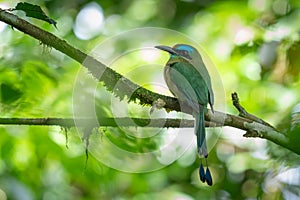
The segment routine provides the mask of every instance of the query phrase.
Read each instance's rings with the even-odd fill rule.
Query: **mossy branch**
[[[97,80],[104,83],[108,91],[112,92],[117,96],[123,99],[126,95],[131,94],[130,101],[134,101],[139,100],[139,104],[144,105],[152,105],[152,103],[158,99],[162,99],[165,103],[164,109],[183,112],[191,114],[191,109],[187,108],[183,110],[182,109],[177,99],[159,94],[146,89],[134,83],[108,67],[94,58],[73,47],[65,41],[50,33],[4,10],[0,9],[0,21],[2,21],[40,41],[46,45],[54,48],[78,62],[84,65]],[[283,134],[274,129],[273,127],[263,122],[259,122],[256,117],[247,118],[250,114],[243,112],[247,115],[237,116],[215,111],[213,115],[210,111],[206,116],[205,119],[211,126],[230,126],[247,131],[245,136],[250,137],[258,137],[267,139],[292,151],[300,155],[300,149],[289,146],[290,142],[288,138]],[[36,123],[40,121],[32,119],[31,125],[35,124],[38,125],[61,125],[65,123],[71,123],[72,119],[52,119],[40,120],[46,124]],[[167,127],[180,127],[180,120]],[[16,119],[12,119],[11,123],[22,124]],[[0,124],[9,124],[4,122],[0,120]],[[108,126],[113,125],[113,121],[111,125],[108,122]],[[171,121],[175,119],[166,119]]]

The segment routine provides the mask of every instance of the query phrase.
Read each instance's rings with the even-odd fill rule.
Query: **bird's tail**
[[[200,113],[195,116],[196,121],[195,122],[195,134],[197,137],[197,148],[199,156],[207,158],[208,156],[206,142],[205,125],[204,113],[203,109]]]
[[[208,155],[206,143],[205,124],[204,113],[205,113],[202,109],[201,112],[195,116],[195,133],[197,137],[197,148],[199,156],[202,157],[204,156],[206,161],[206,171],[205,171],[201,159],[201,163],[199,169],[199,173],[200,179],[202,182],[206,182],[210,187],[213,183],[212,177],[210,171],[208,167],[207,159]]]

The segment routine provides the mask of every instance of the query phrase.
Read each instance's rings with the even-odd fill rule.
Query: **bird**
[[[181,102],[185,103],[192,109],[195,120],[195,129],[194,131],[197,138],[197,150],[201,161],[200,163],[199,172],[200,180],[204,183],[206,182],[210,187],[213,183],[211,173],[208,167],[208,160],[207,162],[208,155],[206,143],[205,124],[205,115],[207,111],[207,105],[209,104],[213,113],[214,96],[210,76],[201,56],[197,49],[190,45],[186,44],[177,44],[172,47],[163,45],[155,46],[158,49],[169,53],[170,57],[164,68],[164,78],[167,85],[172,94]],[[202,162],[204,156],[206,163],[206,169],[205,171]]]

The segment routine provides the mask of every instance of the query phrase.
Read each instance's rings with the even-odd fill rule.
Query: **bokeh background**
[[[189,0],[180,1],[170,0],[150,0],[92,1],[80,0],[74,1],[54,0],[52,1],[27,1],[41,6],[49,16],[58,22],[57,29],[46,23],[27,17],[21,12],[13,12],[34,24],[64,39],[74,46],[85,52],[90,52],[100,43],[123,32],[137,28],[150,27],[165,28],[179,32],[192,39],[202,47],[215,65],[223,84],[225,107],[223,112],[238,114],[231,104],[231,93],[236,91],[239,95],[242,104],[248,111],[270,123],[295,140],[299,141],[300,104],[299,61],[300,2],[296,0],[244,0],[237,1]],[[181,200],[204,199],[300,199],[300,157],[292,152],[265,140],[259,139],[243,138],[243,131],[228,127],[209,131],[210,137],[216,136],[218,140],[210,152],[209,161],[215,184],[211,187],[201,183],[198,177],[199,162],[193,145],[177,160],[171,163],[158,160],[166,167],[146,173],[128,173],[109,167],[91,154],[85,169],[85,146],[81,139],[81,132],[74,128],[68,130],[68,148],[66,147],[65,134],[60,127],[6,126],[0,125],[0,199],[137,199],[176,199]],[[0,71],[1,117],[73,117],[73,92],[80,73],[80,79],[85,80],[86,96],[96,81],[86,72],[82,72],[81,65],[66,56],[5,24],[0,22]],[[172,139],[172,134],[176,129],[166,129],[152,130],[148,128],[134,128],[130,129],[105,127],[100,127],[97,134],[111,141],[117,146],[130,152],[141,153],[155,151],[168,157],[174,152],[159,152],[160,146]],[[144,107],[116,98],[99,83],[97,87],[96,106],[98,115],[117,117],[113,111],[117,105],[128,107],[126,116],[149,117],[150,107]],[[129,71],[140,70],[142,64],[151,62],[162,64],[166,62],[167,55],[154,50],[148,54],[133,53],[120,59],[117,67],[110,66],[125,76]],[[147,88],[165,94],[170,94],[166,89],[154,87],[150,83],[161,79],[162,68],[156,67],[152,73],[139,71],[138,76],[129,77],[140,84],[146,84]],[[113,44],[107,51],[125,52],[138,46],[133,37]],[[159,42],[167,44],[175,44],[179,40],[162,35]],[[0,1],[0,8],[14,7],[19,1]],[[151,131],[156,131],[160,137],[151,138]],[[177,113],[165,114],[177,117],[182,115]],[[96,53],[92,54],[99,59],[103,56]],[[131,165],[130,161],[123,165]]]

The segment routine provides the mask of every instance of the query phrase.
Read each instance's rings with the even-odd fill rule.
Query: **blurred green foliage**
[[[99,42],[127,30],[145,27],[163,27],[184,33],[202,46],[215,64],[222,80],[226,96],[226,112],[237,114],[230,102],[230,93],[236,91],[239,95],[242,104],[247,110],[272,124],[291,138],[294,146],[299,146],[299,117],[300,109],[299,58],[300,2],[296,0],[242,0],[238,1],[188,0],[151,0],[73,1],[53,0],[51,1],[30,1],[30,3],[40,5],[46,14],[57,21],[58,30],[46,23],[28,17],[27,20],[65,39],[71,44],[85,52],[89,51]],[[92,154],[85,169],[85,147],[81,140],[82,133],[72,127],[68,132],[68,150],[65,146],[65,137],[58,127],[0,126],[0,199],[72,199],[212,199],[300,199],[300,157],[281,147],[260,139],[242,138],[243,131],[225,127],[220,137],[217,130],[212,129],[209,137],[219,137],[209,156],[214,185],[210,187],[200,183],[198,176],[199,161],[193,149],[187,151],[174,163],[163,163],[166,167],[147,173],[127,173],[111,168],[99,161],[98,156],[104,155],[113,157],[109,148],[103,150],[100,155]],[[0,28],[0,79],[1,117],[72,117],[74,107],[83,105],[73,105],[73,95],[75,84],[84,82],[82,98],[88,104],[91,91],[96,83],[86,71],[80,72],[80,65],[54,49],[44,46],[34,39],[1,23]],[[138,153],[156,151],[158,157],[165,153],[159,149],[168,142],[174,130],[139,128],[126,129],[121,128],[100,128],[91,141],[92,145],[106,146],[105,138],[110,140],[114,145],[129,152]],[[131,103],[128,106],[126,100],[121,102],[98,83],[96,93],[96,105],[97,115],[120,117],[125,115],[137,117],[148,117],[150,108]],[[155,72],[141,70],[140,66],[150,61],[141,60],[141,55],[133,53],[123,57],[111,65],[115,70],[150,89],[157,90],[152,84],[163,70],[154,67]],[[87,6],[98,9],[98,28],[85,32],[89,27],[78,26],[78,14]],[[113,50],[121,53],[137,46],[135,36],[130,39],[110,45]],[[152,160],[137,161],[120,159],[123,165],[137,167],[151,164]],[[0,1],[0,8],[14,7],[19,1]],[[174,44],[178,42],[179,38],[163,38],[159,41]],[[166,63],[166,57],[161,57],[156,63]],[[87,116],[91,113],[82,111],[82,117]],[[127,113],[123,113],[122,107],[127,107]],[[164,154],[171,157],[172,151]],[[15,13],[25,18],[23,13]],[[172,113],[172,117],[181,115]],[[78,79],[78,74],[85,74]]]

